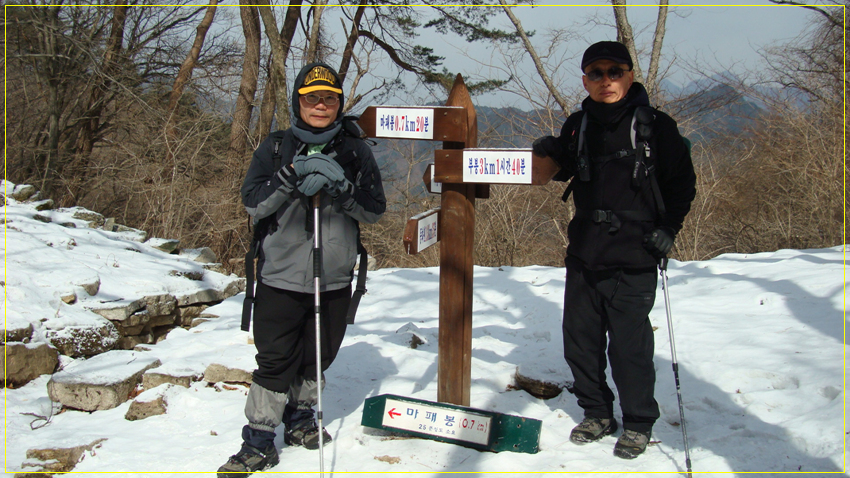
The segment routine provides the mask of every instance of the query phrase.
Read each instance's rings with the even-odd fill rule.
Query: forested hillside
[[[23,1],[6,3],[6,176],[13,183],[34,184],[61,207],[82,206],[160,237],[172,237],[189,247],[211,246],[230,272],[240,273],[251,232],[238,192],[254,148],[273,129],[288,127],[292,76],[308,61],[323,60],[337,68],[344,79],[347,113],[357,114],[367,106],[407,97],[410,104],[443,104],[454,74],[462,73],[473,96],[497,92],[519,96],[528,108],[478,108],[480,147],[528,147],[537,136],[558,133],[566,115],[585,97],[578,78],[561,73],[565,60],[555,53],[571,37],[568,28],[525,33],[520,23],[507,30],[492,27],[493,19],[512,12],[495,1],[489,8],[462,8],[463,2],[423,2],[424,8],[291,2],[286,5],[225,7],[212,0],[207,4],[155,7],[148,0],[132,5],[101,3],[88,7]],[[653,102],[678,121],[681,132],[693,141],[692,155],[698,170],[698,194],[672,255],[681,260],[704,260],[722,253],[827,247],[843,243],[844,121],[843,1],[808,8],[814,21],[802,36],[762,51],[765,60],[746,79],[707,70],[696,88],[675,88],[662,81],[664,70],[690,67],[682,60],[667,56],[658,39],[642,42],[643,76]],[[489,199],[477,201],[475,262],[487,266],[561,265],[572,206],[559,201],[565,184],[551,183],[543,187],[493,186]],[[439,245],[416,256],[405,255],[400,238],[407,218],[438,205],[440,197],[423,193],[421,175],[437,144],[382,140],[374,147],[382,165],[390,209],[378,224],[362,228],[364,243],[382,268],[436,265]],[[445,69],[441,52],[419,43],[418,34],[431,30],[463,42],[498,45],[516,56],[490,57],[506,74],[491,79]],[[517,74],[518,59],[533,56],[551,38],[537,70]],[[619,17],[611,37],[628,26]]]

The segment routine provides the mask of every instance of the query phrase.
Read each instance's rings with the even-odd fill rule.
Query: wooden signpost
[[[439,338],[438,343],[438,401],[465,406],[470,404],[471,373],[473,254],[475,198],[489,198],[489,184],[518,184],[545,185],[560,169],[550,158],[537,156],[527,149],[507,149],[495,150],[477,149],[477,119],[473,103],[461,76],[457,75],[445,107],[368,107],[357,122],[369,137],[443,141],[443,148],[435,152],[435,163],[426,170],[424,180],[429,191],[441,193],[441,207],[410,218],[404,232],[404,245],[408,254],[415,254],[439,241],[441,245],[440,254]]]

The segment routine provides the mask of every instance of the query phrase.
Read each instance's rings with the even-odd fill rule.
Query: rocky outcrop
[[[557,370],[552,370],[534,365],[516,368],[515,376],[514,376],[517,388],[524,390],[535,397],[543,399],[548,399],[556,397],[565,389],[572,393],[573,381],[563,381]]]
[[[253,382],[252,373],[253,372],[242,369],[229,367],[221,364],[210,364],[205,371],[204,374],[203,380],[210,383],[226,382],[231,383],[240,383],[249,384]]]
[[[93,454],[93,450],[99,447],[106,439],[102,438],[87,444],[66,448],[55,448],[33,449],[27,450],[26,455],[28,459],[37,461],[23,463],[24,471],[15,474],[15,478],[25,478],[34,477],[43,478],[53,476],[48,473],[65,473],[69,472],[88,455]]]
[[[120,334],[114,325],[106,320],[93,321],[84,323],[67,325],[59,328],[48,328],[45,332],[45,338],[63,355],[74,357],[88,357],[104,353],[114,348],[120,338]]]
[[[2,332],[3,340],[7,342],[28,342],[32,336],[33,330],[32,324],[21,324],[23,323],[11,324],[7,323],[5,328]]]
[[[145,390],[149,390],[158,387],[163,384],[171,384],[187,388],[190,387],[191,383],[203,380],[203,373],[198,373],[196,370],[187,368],[173,369],[167,370],[161,367],[159,368],[151,369],[144,373],[142,380],[142,385]]]
[[[71,408],[88,411],[103,410],[114,408],[129,399],[130,392],[141,382],[144,371],[162,365],[159,360],[143,353],[130,351],[112,351],[89,359],[75,362],[53,376],[48,383],[48,393],[51,399]]]
[[[147,390],[134,399],[125,415],[125,419],[129,421],[141,420],[153,416],[162,415],[167,412],[168,402],[168,391],[176,385],[171,384],[164,384],[152,389]]]
[[[4,383],[8,386],[21,386],[44,374],[52,374],[58,365],[58,351],[45,343],[29,344],[18,342],[16,343],[6,343],[4,347],[5,351],[6,364],[4,374]]]

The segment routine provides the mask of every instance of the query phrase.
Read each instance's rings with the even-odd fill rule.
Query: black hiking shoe
[[[651,433],[645,433],[624,429],[615,446],[613,452],[615,456],[626,459],[633,459],[644,452],[650,440]]]
[[[294,446],[302,446],[308,449],[313,450],[319,448],[319,432],[318,425],[315,418],[315,411],[311,409],[306,409],[288,410],[284,415],[284,422],[286,425],[284,436],[284,441],[287,445]],[[322,438],[323,444],[331,443],[332,439],[331,435],[322,427]]]
[[[577,444],[584,444],[597,441],[605,436],[613,434],[618,428],[617,423],[615,419],[602,419],[594,417],[585,417],[571,432],[570,441]]]
[[[314,422],[293,430],[286,430],[284,434],[284,441],[287,445],[294,446],[303,446],[307,449],[314,450],[319,448],[319,438],[318,425]],[[322,436],[323,444],[329,444],[332,440],[332,436],[322,427]]]
[[[241,449],[237,454],[230,457],[226,463],[219,468],[217,474],[218,478],[244,478],[254,472],[263,471],[269,468],[273,467],[279,463],[279,457],[276,449],[273,444],[263,451],[245,444],[243,444]]]

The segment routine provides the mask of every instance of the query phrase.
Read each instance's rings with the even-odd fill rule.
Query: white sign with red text
[[[530,150],[463,150],[463,182],[476,183],[489,183],[532,184],[532,155]]]
[[[434,136],[433,132],[434,122],[434,110],[426,108],[385,108],[377,107],[376,112],[376,137],[411,139],[421,139],[432,140]]]
[[[464,411],[442,408],[433,405],[387,399],[385,405],[382,426],[395,428],[483,445],[488,445],[491,427],[492,417],[477,414]]]

